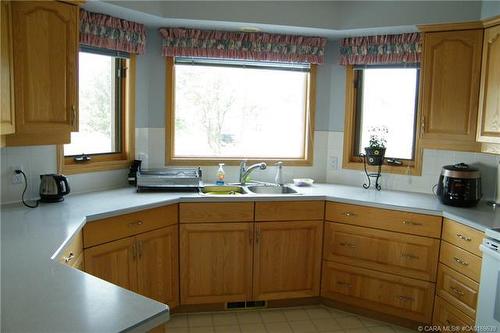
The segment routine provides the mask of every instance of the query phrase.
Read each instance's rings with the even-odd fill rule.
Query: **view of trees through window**
[[[175,67],[175,100],[174,157],[193,158],[303,158],[306,135],[306,125],[308,72],[273,68],[238,67],[232,66],[187,64],[177,63]]]
[[[64,145],[64,152],[66,156],[85,154],[111,153],[117,151],[115,136],[115,123],[116,119],[115,102],[115,58],[111,56],[102,55],[84,52],[80,52],[79,57],[79,131],[71,133],[71,144]]]
[[[370,137],[370,129],[375,127],[388,128],[386,157],[402,159],[412,159],[414,154],[415,119],[417,91],[418,69],[414,68],[376,68],[362,68],[362,84],[357,94],[362,94],[358,100],[358,117],[360,117],[359,130],[359,152],[363,153],[368,144]]]

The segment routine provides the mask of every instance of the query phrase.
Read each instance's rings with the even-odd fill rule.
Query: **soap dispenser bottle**
[[[216,176],[217,180],[216,181],[216,185],[224,185],[224,181],[225,173],[223,168],[224,164],[225,163],[219,163],[219,167]]]

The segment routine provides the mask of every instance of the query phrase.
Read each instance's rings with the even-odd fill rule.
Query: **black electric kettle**
[[[64,175],[54,174],[47,174],[43,175],[40,175],[40,202],[59,202],[64,200],[63,196],[70,193],[70,188],[67,179]]]

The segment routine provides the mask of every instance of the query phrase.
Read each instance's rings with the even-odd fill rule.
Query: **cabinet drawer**
[[[436,274],[439,252],[440,241],[436,239],[367,228],[327,222],[325,226],[324,249],[323,253],[324,259],[405,276],[430,281],[436,281]]]
[[[83,251],[83,238],[82,233],[83,232],[79,231],[62,251],[59,256],[58,259],[59,262],[72,266],[78,257],[82,255]]]
[[[482,257],[482,253],[479,249],[479,246],[482,242],[483,236],[484,238],[484,233],[480,231],[451,220],[445,218],[443,222],[443,230],[442,239],[447,241],[478,256]]]
[[[83,229],[83,240],[85,248],[127,237],[177,223],[177,205],[165,206],[112,217],[87,223]]]
[[[393,275],[345,265],[332,262],[324,261],[321,295],[340,302],[421,322],[430,323],[432,314],[432,306],[435,287],[433,283]]]
[[[242,222],[253,221],[254,213],[254,202],[239,202],[237,203],[181,203],[179,206],[179,217],[180,223],[192,223],[215,222]]]
[[[279,221],[302,220],[323,220],[324,214],[324,201],[290,201],[284,202],[273,201],[269,202],[255,202],[255,221]]]
[[[441,246],[440,262],[452,268],[462,274],[472,279],[477,282],[479,282],[481,267],[481,258],[471,253],[451,244],[447,243],[446,241],[442,241]]]
[[[433,325],[446,326],[448,327],[453,326],[463,327],[470,326],[470,327],[474,326],[475,320],[471,318],[440,297],[436,295],[435,302],[433,318]]]
[[[469,316],[475,319],[476,313],[476,309],[478,296],[479,284],[471,279],[453,270],[440,263],[438,273],[437,294],[450,303]]]
[[[436,238],[440,238],[441,232],[442,218],[438,216],[426,215],[400,211],[389,210],[363,206],[338,203],[327,202],[326,207],[326,215],[325,219],[330,221],[375,228]]]

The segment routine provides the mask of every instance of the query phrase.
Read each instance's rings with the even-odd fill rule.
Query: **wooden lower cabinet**
[[[178,225],[173,225],[168,227],[144,233],[136,236],[138,251],[137,269],[138,275],[137,281],[138,293],[145,296],[174,307],[179,304],[179,293],[178,288],[179,284],[178,271]]]
[[[84,250],[85,262],[85,271],[90,274],[129,290],[137,292],[137,270],[136,259],[135,240],[132,236],[124,239],[119,240],[92,247]]]
[[[251,300],[252,290],[253,223],[190,223],[180,225],[180,272],[181,280],[180,284],[181,304],[201,304]]]
[[[388,314],[424,323],[431,323],[435,287],[434,283],[409,278],[401,277],[390,274],[368,270],[363,268],[358,268],[334,262],[324,261],[321,292],[321,296],[336,301],[354,306]]]
[[[454,326],[465,328],[474,326],[475,321],[471,318],[438,296],[435,300],[434,311],[432,323],[435,325],[447,327]]]
[[[177,224],[167,227],[88,248],[84,250],[86,272],[112,283],[169,305],[173,307],[178,304],[178,239]]]
[[[320,281],[323,221],[289,221],[287,222],[262,222],[256,223],[255,240],[254,265],[253,296],[254,300],[265,300],[306,297],[319,296]]]
[[[436,239],[368,228],[354,226],[337,223],[325,222],[325,237],[323,255],[325,260],[333,261],[356,266],[429,281],[436,281],[436,276],[440,241]]]

